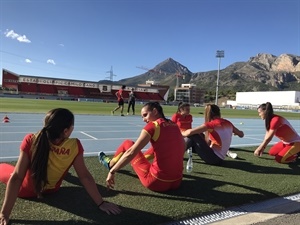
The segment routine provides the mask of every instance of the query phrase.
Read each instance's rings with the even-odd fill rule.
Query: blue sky
[[[115,81],[142,74],[146,71],[136,67],[145,67],[150,69],[168,58],[172,58],[187,67],[191,72],[203,72],[218,69],[217,50],[225,50],[225,56],[221,61],[221,69],[226,67],[235,62],[246,61],[259,53],[268,53],[278,56],[285,53],[300,55],[300,0],[294,0],[67,0],[1,0],[0,5],[0,67],[22,75],[29,75],[95,81],[107,79],[112,65]]]

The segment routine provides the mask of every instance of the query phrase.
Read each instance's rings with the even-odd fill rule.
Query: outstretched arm
[[[203,124],[199,126],[194,128],[190,129],[187,130],[182,132],[182,135],[185,137],[187,137],[191,135],[203,133],[203,132],[207,131],[207,127]]]
[[[275,130],[271,130],[270,128],[270,130],[266,132],[265,137],[263,141],[259,146],[254,152],[255,157],[256,156],[260,156],[262,155],[264,150],[269,143],[272,139],[275,134],[276,131]]]
[[[239,136],[240,138],[244,137],[244,132],[240,130],[234,126],[233,127],[233,134]]]
[[[117,205],[104,201],[100,193],[99,192],[94,179],[88,170],[84,162],[83,155],[81,154],[79,155],[78,155],[74,161],[73,165],[80,180],[80,181],[88,193],[95,203],[101,210],[106,212],[108,214],[119,214],[121,211]]]
[[[22,151],[20,151],[20,155],[18,161],[12,174],[7,184],[5,195],[2,207],[0,214],[0,224],[8,224],[10,215],[16,201],[19,191],[21,185],[26,174],[28,166],[30,162],[27,154]]]
[[[110,170],[106,180],[108,189],[109,188],[113,188],[114,186],[114,174],[120,169],[129,163],[138,153],[140,151],[147,145],[150,140],[151,136],[144,130],[142,130],[139,137],[136,141],[122,156],[113,166]]]

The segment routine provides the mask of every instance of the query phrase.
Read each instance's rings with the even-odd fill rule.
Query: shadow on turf
[[[174,196],[175,199],[182,198],[182,200],[189,199],[189,201],[199,203],[209,203],[227,208],[232,206],[231,203],[238,204],[243,204],[246,202],[250,202],[259,200],[280,197],[276,194],[264,189],[249,186],[233,182],[229,182],[225,180],[219,181],[212,178],[215,177],[222,176],[222,174],[208,174],[204,172],[199,172],[197,171],[190,174],[184,174],[184,179],[180,189],[167,192],[170,196]],[[267,166],[254,164],[246,161],[246,159],[236,160],[225,160],[222,166],[217,166],[215,167],[227,169],[227,168],[246,171],[252,173],[290,175],[295,175],[299,176],[300,172],[299,161],[288,165],[284,168],[280,167],[276,167],[276,163],[274,159],[266,158],[259,158],[263,160],[273,160],[274,166]],[[217,189],[222,186],[233,186],[233,190],[240,189],[246,189],[250,193],[238,193],[234,191],[223,192]],[[194,163],[205,164],[200,158],[196,159],[194,158]],[[201,177],[201,174],[211,175],[212,179]]]
[[[268,157],[264,157],[269,154],[268,153],[264,153],[264,155],[260,157],[259,156],[259,160],[272,161],[274,161],[270,164],[275,166],[265,165],[254,164],[252,163],[247,161],[247,159],[238,156],[236,159],[228,160],[226,158],[220,167],[226,168],[230,168],[234,169],[241,170],[253,173],[258,173],[279,174],[284,174],[297,175],[297,177],[300,173],[300,158],[295,162],[287,164],[281,164],[287,166],[284,168],[276,166],[279,164],[275,161],[275,159]],[[202,159],[195,154],[195,157],[193,157],[193,162],[196,163],[205,164],[207,165]],[[253,152],[248,150],[236,148],[230,148],[230,150],[240,152]],[[187,161],[187,158],[185,158],[184,161]]]
[[[229,161],[225,160],[223,166],[236,169],[240,169],[246,171],[256,173],[265,173],[282,174],[286,174],[299,175],[300,173],[300,160],[299,158],[294,162],[282,165],[287,165],[290,169],[286,168],[282,168],[276,167],[277,162],[276,162],[274,158],[266,157],[264,155],[268,155],[268,153],[265,153],[258,159],[263,160],[270,161],[274,161],[274,166],[262,166],[255,164],[249,163],[245,161],[247,159],[237,157],[234,161]],[[253,152],[248,150],[237,148],[231,148],[229,149],[233,151],[244,152]],[[240,161],[244,161],[242,164],[238,162]]]
[[[33,216],[27,215],[29,219],[11,219],[11,224],[37,224],[50,225],[57,224],[61,225],[68,224],[84,225],[91,224],[114,225],[148,225],[159,224],[159,223],[172,221],[171,218],[135,209],[127,207],[120,206],[122,210],[122,213],[118,215],[108,215],[104,212],[98,209],[96,205],[93,203],[83,187],[61,187],[57,193],[45,195],[43,199],[26,199],[29,201],[47,205],[48,217],[43,217],[41,212],[41,220],[32,220]],[[106,188],[98,185],[99,190],[104,198],[116,194],[120,194],[119,192],[113,191],[106,191]],[[66,212],[64,213],[49,215],[50,211],[56,212],[58,208]],[[69,219],[76,215],[77,219]],[[43,205],[38,209],[43,211]],[[134,193],[135,197],[139,193]],[[27,218],[25,214],[23,218]],[[53,210],[48,207],[53,207]],[[141,223],[138,221],[144,221]]]
[[[231,203],[237,204],[239,201],[242,205],[247,198],[250,201],[254,199],[258,199],[260,196],[277,197],[278,195],[263,189],[248,186],[231,182],[221,181],[205,178],[199,178],[198,176],[188,175],[186,174],[180,189],[167,192],[167,194],[172,195],[177,198],[188,199],[192,202],[205,203],[210,203],[215,205],[219,205],[225,207],[231,206]],[[236,187],[249,190],[250,193],[245,194],[241,193],[229,192],[225,192],[218,190],[218,187],[224,186],[226,185]]]
[[[45,225],[62,224],[80,224],[84,225],[93,224],[118,225],[150,225],[166,223],[172,221],[172,218],[138,209],[137,205],[132,205],[128,201],[127,207],[121,206],[122,213],[116,216],[112,215],[108,215],[103,212],[98,210],[80,183],[78,178],[70,173],[66,176],[65,181],[75,186],[62,187],[58,193],[46,196],[41,200],[31,200],[47,205],[47,211],[51,207],[56,208],[53,210],[49,210],[55,212],[58,208],[66,213],[63,218],[58,215],[53,215],[53,218],[43,217],[39,220],[32,220],[29,214],[27,219],[21,220],[19,219],[11,220],[12,224],[41,224]],[[142,189],[142,191],[137,192],[129,188],[113,191],[107,191],[105,187],[98,185],[98,189],[104,198],[120,195],[138,197],[144,196],[152,198],[156,201],[172,200],[192,203],[196,203],[200,208],[202,204],[208,203],[226,208],[244,203],[259,199],[269,199],[279,197],[270,191],[235,183],[217,180],[198,176],[207,173],[201,171],[190,174],[184,174],[184,178],[181,187],[176,190],[169,191],[165,193],[157,193]],[[294,174],[293,170],[287,168],[267,167],[253,164],[243,160],[225,160],[224,164],[220,167],[239,169],[249,172],[260,173],[289,174]],[[225,185],[233,186],[235,188],[247,189],[250,193],[224,192],[217,189]],[[136,177],[136,184],[141,185],[138,179],[133,171],[125,170],[118,171],[126,176]],[[204,164],[200,158],[195,158],[194,163]],[[220,176],[223,174],[212,174],[212,176]],[[297,174],[300,174],[300,170],[297,166]],[[80,219],[71,219],[75,215]],[[68,220],[64,220],[66,216]]]
[[[81,221],[73,220],[67,220],[63,221],[55,220],[51,221],[47,220],[26,220],[14,219],[10,221],[12,225],[13,224],[15,225],[19,224],[26,225],[28,224],[33,225],[42,225],[40,224],[49,225],[76,225],[85,225],[96,224],[94,223]]]

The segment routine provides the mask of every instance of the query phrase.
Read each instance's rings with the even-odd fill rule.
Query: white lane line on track
[[[18,156],[14,156],[4,157],[0,157],[0,159],[14,159],[19,157],[19,154]]]
[[[258,145],[262,144],[260,143],[262,142],[256,143],[251,142],[253,143],[250,143],[246,144],[248,143],[242,144],[235,144],[229,146],[231,147],[252,147]],[[276,143],[278,142],[270,142],[269,144],[270,146],[275,144]]]
[[[243,137],[246,139],[254,140],[263,141],[263,139],[261,138],[252,138],[248,136]]]
[[[119,140],[123,140],[128,139],[135,140],[139,137],[128,137],[112,138],[96,138],[90,135],[86,134],[83,132],[81,133],[91,138],[79,138],[81,142],[82,141],[102,141]],[[0,146],[1,144],[16,143],[21,143],[21,141],[0,141]]]
[[[95,140],[99,140],[97,138],[86,133],[82,131],[79,132]]]
[[[86,132],[101,133],[120,133],[120,132],[122,133],[127,132],[125,133],[132,132],[138,132],[141,130],[111,130],[113,131],[106,130],[100,131],[102,130],[88,130],[90,131],[85,131]],[[78,131],[73,131],[74,132],[78,132]],[[80,132],[84,132],[83,131],[79,131]]]

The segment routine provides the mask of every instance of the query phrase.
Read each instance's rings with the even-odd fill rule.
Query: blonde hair
[[[206,104],[205,111],[205,122],[209,122],[210,121],[216,117],[221,117],[220,109],[217,105],[213,104],[208,104],[207,106]]]
[[[213,104],[208,104],[207,106],[206,104],[205,111],[205,122],[208,122],[212,120],[217,117],[221,117],[220,109],[217,105]],[[209,141],[209,133],[207,130],[205,133],[205,139],[208,144]]]

